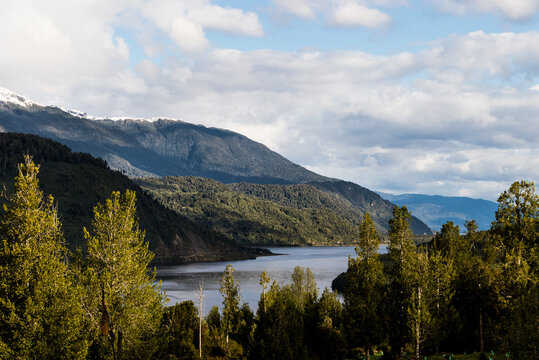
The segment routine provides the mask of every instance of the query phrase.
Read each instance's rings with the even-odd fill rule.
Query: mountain
[[[4,89],[0,89],[0,132],[5,131],[35,134],[53,139],[79,152],[86,152],[106,160],[110,167],[132,177],[165,176],[195,176],[209,178],[225,183],[242,182],[260,184],[311,184],[321,190],[346,200],[362,213],[369,211],[375,217],[379,217],[380,228],[388,228],[387,222],[391,216],[392,203],[385,202],[375,193],[358,185],[324,177],[291,162],[263,145],[231,131],[195,125],[176,120],[158,119],[152,121],[137,119],[101,119],[90,117],[83,113],[52,106],[42,106]],[[430,229],[415,217],[411,227],[416,234],[431,234]]]
[[[0,186],[6,186],[8,192],[13,189],[13,180],[16,174],[18,164],[23,161],[23,154],[31,154],[36,163],[41,164],[39,176],[40,186],[44,193],[53,195],[56,201],[68,247],[72,250],[78,247],[84,248],[82,227],[90,228],[93,217],[93,208],[99,202],[103,203],[112,191],[124,191],[128,189],[135,191],[137,196],[137,213],[141,229],[145,230],[150,249],[156,254],[155,261],[159,263],[173,263],[254,258],[258,250],[238,245],[231,239],[202,225],[196,223],[164,207],[146,193],[122,173],[110,170],[105,162],[88,154],[71,152],[67,147],[51,140],[32,135],[9,133],[0,133]]]
[[[222,182],[287,183],[303,183],[311,181],[325,181],[330,180],[293,163],[259,143],[255,142],[240,134],[225,130],[195,125],[176,120],[158,119],[151,121],[136,119],[90,119],[80,113],[51,106],[41,106],[4,89],[0,96],[0,131],[30,133],[50,138],[66,145],[75,151],[88,153],[106,160],[112,168],[119,170],[132,177],[143,176],[196,176],[212,178]]]
[[[245,244],[273,246],[291,245],[310,246],[354,244],[359,236],[359,223],[360,215],[354,214],[353,220],[345,218],[329,207],[323,206],[316,207],[308,206],[300,207],[280,204],[247,194],[237,190],[238,184],[227,185],[214,180],[196,177],[165,177],[163,178],[146,178],[136,179],[136,182],[164,205],[186,216],[195,222],[204,224]],[[323,196],[330,196],[307,185],[254,185],[252,186],[278,188],[285,187],[308,187]],[[351,207],[350,211],[356,211]]]
[[[495,212],[498,208],[498,204],[491,201],[480,199],[474,199],[466,197],[450,197],[434,195],[414,194],[390,195],[392,194],[378,193],[384,198],[399,206],[406,205],[414,214],[431,228],[438,231],[446,221],[452,221],[463,229],[463,225],[466,220],[476,220],[480,230],[486,230],[490,228],[491,222],[495,220]]]

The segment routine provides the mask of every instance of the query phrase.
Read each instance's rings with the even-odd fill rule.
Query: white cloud
[[[347,2],[335,8],[332,14],[329,16],[328,21],[331,25],[348,27],[359,26],[370,28],[378,28],[386,26],[391,22],[391,17],[388,15],[376,9],[372,9],[362,5],[352,2]]]
[[[451,36],[425,46],[423,51],[381,56],[358,51],[316,51],[292,52],[269,50],[242,51],[227,49],[212,49],[205,32],[210,29],[244,35],[261,36],[262,28],[251,13],[223,7],[217,8],[209,1],[135,1],[75,0],[25,1],[7,2],[0,13],[0,34],[11,34],[0,39],[0,61],[0,84],[41,103],[53,103],[79,109],[96,116],[172,117],[191,122],[235,130],[270,146],[292,160],[329,176],[348,179],[373,189],[413,192],[472,195],[493,198],[513,181],[522,178],[539,179],[539,127],[539,93],[537,83],[539,76],[539,36],[538,32],[489,34],[482,32]],[[145,60],[133,67],[128,60],[132,50],[113,27],[125,11],[133,12],[151,32],[162,32],[183,49],[207,52],[194,55],[162,52],[159,60]],[[331,8],[322,6],[322,2],[291,2],[297,5],[308,4],[316,16],[327,16]],[[364,6],[375,9],[376,2],[364,2]],[[149,45],[149,52],[161,52]],[[208,9],[208,18],[203,18],[204,9]]]
[[[457,0],[430,0],[436,7],[442,11],[460,15],[476,12],[477,13],[492,13],[498,15],[500,15],[509,20],[516,21],[526,20],[536,15],[539,10],[539,1],[535,0]]]
[[[235,34],[249,36],[262,36],[264,33],[262,26],[256,14],[251,12],[246,12],[242,10],[238,9],[225,8],[218,6],[207,4],[205,6],[188,10],[187,17],[192,20],[195,21],[205,28],[223,31]]]
[[[310,0],[271,0],[276,6],[279,10],[287,12],[300,17],[305,18],[312,19],[316,17],[317,2]]]
[[[324,18],[327,25],[343,27],[353,27],[380,28],[388,25],[391,21],[391,17],[387,14],[369,5],[389,7],[404,5],[408,2],[401,0],[373,0],[369,1],[347,0],[272,0],[278,10],[306,19],[315,19],[319,16]]]
[[[209,0],[152,0],[147,2],[142,9],[143,16],[153,22],[162,30],[169,35],[182,50],[189,52],[198,52],[209,48],[209,42],[205,35],[205,29],[217,30],[239,35],[250,36],[261,36],[265,33],[256,13],[246,12],[240,9],[226,8],[211,4]]]

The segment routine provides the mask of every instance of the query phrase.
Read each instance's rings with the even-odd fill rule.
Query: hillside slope
[[[12,189],[17,164],[22,162],[24,153],[32,155],[36,163],[41,164],[39,179],[44,193],[53,195],[57,203],[68,247],[72,249],[84,246],[82,227],[90,228],[93,215],[93,209],[97,202],[102,202],[114,191],[124,191],[128,189],[136,191],[138,216],[141,228],[145,230],[150,249],[156,253],[156,262],[169,263],[253,258],[256,251],[237,245],[229,238],[206,227],[193,222],[164,207],[144,192],[126,176],[116,171],[111,171],[103,160],[84,154],[71,152],[68,148],[51,140],[31,135],[4,133],[0,135],[0,186],[5,185],[8,190]]]
[[[136,179],[136,182],[164,205],[188,217],[196,222],[205,224],[212,228],[224,233],[237,240],[247,244],[279,246],[277,245],[339,245],[355,243],[359,236],[359,224],[344,218],[331,209],[322,207],[305,207],[285,206],[240,192],[235,190],[233,185],[222,184],[214,180],[195,177],[166,177],[164,178],[146,178]],[[267,185],[257,185],[262,187]]]

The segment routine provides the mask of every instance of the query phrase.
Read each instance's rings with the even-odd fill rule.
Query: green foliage
[[[332,209],[311,207],[298,209],[294,207],[286,206],[235,191],[230,187],[213,180],[190,177],[167,177],[163,178],[139,179],[138,183],[164,205],[172,209],[196,222],[201,223],[226,234],[231,238],[246,244],[283,245],[340,245],[350,243],[359,236],[357,228],[352,221],[342,217]],[[321,193],[317,189],[311,188],[315,193]]]
[[[417,259],[415,246],[413,242],[413,236],[409,226],[411,216],[406,207],[402,207],[395,207],[393,211],[393,217],[390,221],[390,236],[389,254],[392,264],[390,279],[390,295],[388,299],[388,303],[389,315],[391,320],[389,334],[389,342],[394,350],[400,352],[404,345],[412,339],[412,332],[410,327],[411,321],[409,309],[413,307],[413,298],[415,290],[414,271],[416,271]]]
[[[195,344],[198,344],[198,332],[199,322],[197,309],[192,301],[185,301],[173,306],[165,308],[161,324],[161,342],[157,358],[162,358],[182,360],[198,359],[198,352],[195,347]]]
[[[230,265],[226,265],[225,270],[221,279],[221,285],[219,290],[223,297],[223,315],[221,323],[225,333],[227,347],[228,345],[229,337],[230,333],[236,333],[239,325],[240,305],[241,296],[240,294],[239,285],[234,277],[234,268]]]
[[[360,227],[360,235],[359,243],[356,249],[357,258],[349,258],[344,297],[345,325],[348,343],[351,348],[364,348],[366,353],[372,353],[374,347],[382,343],[384,339],[383,330],[383,295],[385,288],[385,278],[382,265],[377,251],[380,244],[380,240],[369,213],[366,213]]]
[[[520,265],[523,256],[527,256],[537,244],[538,235],[537,235],[539,212],[539,196],[535,192],[535,187],[533,182],[528,182],[522,181],[513,183],[508,190],[503,192],[498,199],[499,206],[496,212],[496,220],[492,225],[492,231],[501,237],[506,248],[509,256],[515,256]]]
[[[164,298],[159,285],[155,283],[155,273],[149,274],[148,266],[153,257],[144,238],[144,233],[139,228],[135,216],[135,192],[127,191],[123,194],[114,191],[104,204],[98,204],[95,208],[91,234],[85,229],[85,237],[88,242],[88,268],[86,272],[87,286],[93,290],[94,297],[89,300],[90,310],[94,319],[102,319],[101,323],[94,322],[94,331],[98,331],[101,324],[101,333],[109,336],[111,349],[115,358],[121,357],[150,355],[155,350],[149,340],[156,334],[161,320]],[[107,323],[108,331],[103,330],[103,322]]]
[[[82,307],[77,295],[79,288],[74,282],[66,260],[68,253],[63,245],[61,226],[52,196],[45,198],[39,189],[37,177],[39,169],[27,155],[23,164],[19,165],[14,187],[15,191],[4,205],[0,226],[0,351],[5,358],[40,358],[77,359],[85,357],[87,349],[85,330],[87,324]]]

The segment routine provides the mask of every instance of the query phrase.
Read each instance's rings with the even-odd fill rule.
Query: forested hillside
[[[186,217],[164,207],[154,200],[122,173],[110,170],[104,161],[83,153],[74,153],[65,146],[51,140],[32,135],[1,133],[0,138],[0,161],[1,171],[0,184],[5,185],[9,192],[12,188],[17,165],[22,162],[24,153],[33,156],[36,163],[41,164],[40,173],[40,185],[44,192],[54,196],[63,224],[63,229],[69,248],[84,247],[82,227],[89,228],[94,206],[108,197],[114,191],[124,191],[128,189],[135,191],[137,198],[138,217],[142,229],[146,231],[146,238],[149,242],[151,250],[155,252],[157,262],[183,262],[250,258],[256,255],[252,250],[236,245],[233,240],[204,226],[193,222]]]
[[[283,205],[300,209],[304,208],[329,209],[357,225],[366,211],[370,213],[378,231],[385,235],[389,229],[389,221],[394,205],[373,192],[354,183],[336,180],[325,182],[315,182],[297,185],[275,185],[242,183],[229,185],[234,190]],[[432,234],[431,230],[423,223],[415,217],[412,217],[411,226],[415,235],[428,235]]]
[[[167,177],[163,178],[142,178],[135,181],[164,205],[197,222],[203,223],[240,241],[247,244],[282,245],[336,245],[351,244],[358,239],[358,210],[344,206],[340,209],[336,206],[343,202],[306,185],[299,185],[292,188],[307,190],[300,199],[290,201],[289,205],[284,205],[236,191],[238,185],[226,185],[213,180],[194,177]],[[334,209],[348,210],[349,218],[344,217]],[[319,206],[326,201],[334,208]],[[318,205],[313,202],[313,198],[323,199]],[[298,205],[298,201],[304,203],[302,207],[292,205]],[[279,186],[271,186],[272,189],[279,190]],[[284,189],[290,189],[287,185]]]

